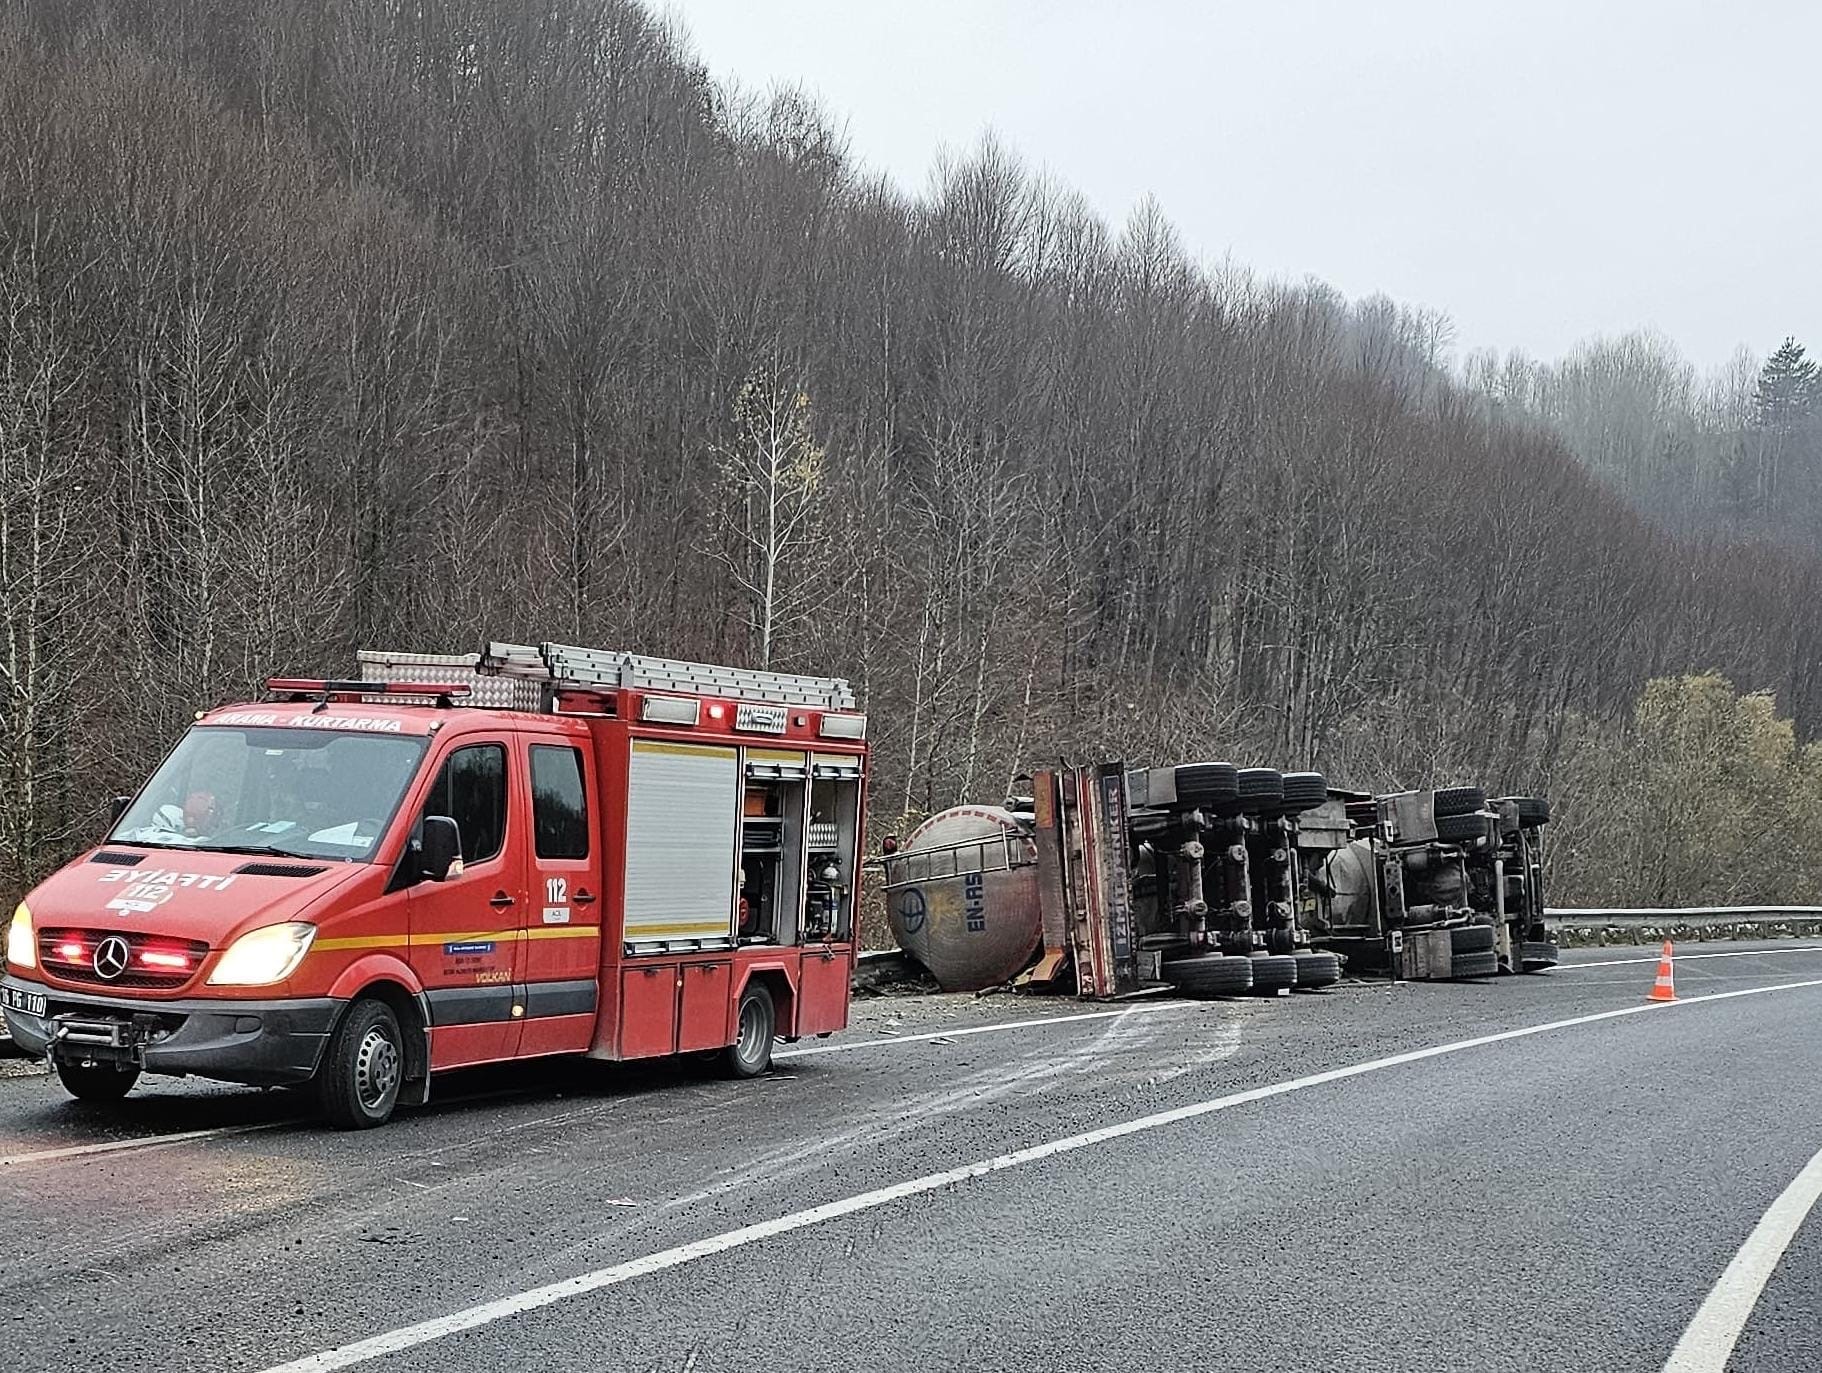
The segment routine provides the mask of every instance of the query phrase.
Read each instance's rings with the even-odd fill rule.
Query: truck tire
[[[1451,929],[1451,953],[1455,956],[1496,950],[1497,940],[1496,932],[1490,925],[1465,925]]]
[[[1435,824],[1438,840],[1455,843],[1470,842],[1486,835],[1487,821],[1481,815],[1471,813],[1436,817]]]
[[[59,1062],[57,1066],[57,1075],[65,1090],[73,1097],[82,1101],[105,1102],[117,1101],[124,1097],[136,1083],[141,1071],[136,1068],[119,1068],[105,1064],[89,1065]]]
[[[1253,983],[1253,959],[1246,957],[1238,957],[1213,953],[1206,953],[1184,958],[1164,960],[1161,970],[1162,978],[1186,996],[1227,996],[1243,994],[1251,990]]]
[[[1326,777],[1321,772],[1290,772],[1282,774],[1282,803],[1284,812],[1288,815],[1297,815],[1324,804],[1327,799]]]
[[[389,1120],[396,1106],[405,1068],[403,1039],[397,1018],[387,1003],[371,997],[354,1001],[333,1034],[313,1084],[319,1109],[331,1126],[347,1130],[375,1128]]]
[[[1498,954],[1490,949],[1480,952],[1452,954],[1450,977],[1455,980],[1494,977],[1499,973]]]
[[[1238,771],[1239,809],[1245,813],[1274,813],[1283,803],[1283,775],[1273,768],[1245,768]]]
[[[1316,951],[1302,951],[1293,955],[1296,966],[1296,987],[1301,990],[1314,990],[1338,984],[1342,977],[1342,964],[1339,954]]]
[[[1227,762],[1200,762],[1176,766],[1174,770],[1174,784],[1179,805],[1186,808],[1213,807],[1238,798],[1237,769]]]
[[[1558,945],[1552,941],[1525,940],[1521,946],[1521,970],[1528,973],[1544,971],[1559,964],[1560,960],[1560,953]]]
[[[1294,955],[1252,955],[1252,989],[1255,994],[1274,995],[1281,990],[1287,991],[1296,988],[1298,977],[1298,962]]]
[[[721,1063],[723,1071],[729,1077],[742,1079],[760,1076],[770,1069],[776,1026],[775,1006],[770,991],[763,983],[755,981],[748,984],[741,996],[737,1013],[736,1041],[722,1051]]]
[[[1519,825],[1526,828],[1537,827],[1549,822],[1551,816],[1548,798],[1527,796],[1507,797],[1515,806]]]
[[[1471,786],[1457,786],[1438,789],[1433,794],[1433,813],[1439,824],[1444,817],[1466,815],[1484,809],[1487,803],[1487,795],[1483,788]]]

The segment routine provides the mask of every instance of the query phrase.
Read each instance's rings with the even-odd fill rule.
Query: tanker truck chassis
[[[1463,786],[1380,795],[1328,788],[1322,775],[1208,762],[1131,770],[1111,763],[1036,771],[1027,797],[1009,798],[1005,806],[957,806],[924,822],[903,845],[886,840],[884,885],[889,916],[900,946],[952,992],[1006,984],[1108,1000],[1169,988],[1192,994],[1282,993],[1339,982],[1343,968],[1411,980],[1460,980],[1553,967],[1557,954],[1544,929],[1540,827],[1549,814],[1541,797],[1489,799],[1481,787]]]
[[[1549,814],[1539,798],[1513,798],[1493,803],[1479,787],[1461,786],[1380,796],[1340,791],[1301,821],[1296,842],[1309,896],[1303,918],[1318,946],[1343,953],[1356,969],[1412,980],[1459,980],[1554,967],[1557,953],[1543,926],[1542,864],[1535,816]]]
[[[1133,771],[1118,763],[1035,772],[1029,800],[1002,807],[959,807],[926,821],[902,846],[889,840],[884,872],[888,911],[900,945],[952,991],[1000,984],[1039,954],[1019,982],[1030,988],[1065,989],[1092,1000],[1117,998],[1169,987],[1203,993],[1279,992],[1330,985],[1341,978],[1340,959],[1312,949],[1296,922],[1303,876],[1296,860],[1294,817],[1327,795],[1321,775],[1207,763]]]

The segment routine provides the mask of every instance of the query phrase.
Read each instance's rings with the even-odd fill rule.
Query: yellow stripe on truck
[[[316,939],[311,946],[311,952],[351,950],[382,948],[402,948],[408,944],[408,936],[401,934]]]
[[[672,924],[629,926],[624,934],[627,942],[645,942],[669,939],[686,939],[712,937],[727,938],[730,934],[730,922],[724,920],[712,923],[684,925]]]
[[[804,751],[754,747],[748,746],[746,755],[749,762],[759,762],[789,764],[800,766],[805,765],[806,755]]]
[[[691,757],[714,757],[733,758],[737,752],[736,747],[699,744],[678,744],[637,739],[632,742],[632,751],[637,754],[677,755]]]
[[[428,947],[451,943],[479,942],[483,941],[508,942],[521,935],[538,939],[599,938],[599,926],[564,926],[521,930],[439,933],[413,935],[399,934],[341,937],[315,940],[310,951],[338,951],[383,948]]]

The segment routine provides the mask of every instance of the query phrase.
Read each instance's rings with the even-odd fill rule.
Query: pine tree
[[[1805,357],[1806,349],[1792,337],[1788,337],[1767,360],[1761,371],[1754,398],[1754,424],[1758,429],[1787,432],[1799,427],[1822,411],[1822,371],[1815,361]]]
[[[1788,515],[1792,497],[1812,504],[1817,494],[1813,489],[1822,427],[1822,372],[1796,340],[1789,336],[1763,364],[1753,398],[1752,444],[1756,457],[1756,499],[1761,518],[1774,522]]]

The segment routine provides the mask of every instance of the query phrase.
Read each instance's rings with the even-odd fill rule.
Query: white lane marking
[[[1782,1255],[1822,1195],[1822,1152],[1816,1154],[1769,1208],[1725,1270],[1679,1340],[1665,1366],[1665,1373],[1722,1373],[1740,1335]]]
[[[219,1138],[289,1127],[309,1126],[316,1122],[306,1118],[289,1118],[275,1121],[209,1128],[102,1143],[67,1146],[0,1157],[0,1167],[127,1151],[148,1150],[188,1141]],[[480,1103],[531,1095],[535,1088],[511,1088],[465,1096],[440,1097],[435,1104],[439,1106]],[[520,1126],[504,1126],[495,1131],[515,1129]]]
[[[1673,961],[1678,963],[1701,959],[1736,958],[1805,953],[1822,953],[1822,945],[1736,951],[1687,954],[1673,952]],[[1555,971],[1637,965],[1655,964],[1660,958],[1661,954],[1653,954],[1646,957],[1570,963],[1559,963]]]
[[[1009,1031],[1140,1014],[1187,1010],[1197,1003],[1170,1001],[1128,1006],[1113,1010],[1033,1018],[987,1025],[778,1050],[772,1057],[778,1060]],[[253,1125],[223,1127],[99,1144],[76,1146],[0,1157],[0,1167],[108,1152],[153,1148],[168,1144],[306,1124],[307,1120],[296,1119]],[[1822,945],[1767,950],[1677,955],[1677,960],[1744,957],[1770,953],[1822,952]],[[1658,955],[1643,958],[1560,964],[1558,970],[1656,963]],[[448,1099],[463,1104],[522,1094],[524,1088]],[[466,1147],[470,1140],[428,1153]]]
[[[1013,1168],[1252,1103],[1410,1063],[1587,1024],[1785,990],[1822,987],[1822,978],[1694,996],[1673,1002],[1639,1004],[1428,1047],[1264,1086],[1134,1119],[919,1177],[750,1225],[407,1326],[265,1369],[262,1373],[324,1373],[365,1363],[446,1337],[771,1238]]]
[[[192,1140],[224,1137],[304,1124],[303,1120],[283,1120],[254,1124],[218,1127],[125,1140],[62,1147],[0,1157],[0,1166],[5,1166],[157,1147]]]
[[[1162,1002],[1130,1006],[1115,1010],[1033,1018],[1024,1020],[906,1035],[901,1035],[827,1045],[816,1045],[774,1052],[773,1059],[785,1059],[804,1056],[844,1052],[858,1049],[954,1038],[1044,1026],[1185,1009],[1196,1003],[1184,1002]]]

